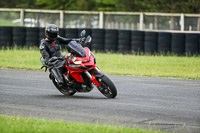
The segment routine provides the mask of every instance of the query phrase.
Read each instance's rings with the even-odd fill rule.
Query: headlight
[[[82,63],[82,61],[75,61],[74,64],[79,65],[83,64]]]

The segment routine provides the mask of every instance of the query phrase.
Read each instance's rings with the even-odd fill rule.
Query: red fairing
[[[76,60],[74,61],[81,61],[85,62],[80,65],[82,66],[91,66],[92,65],[96,67],[96,63],[94,61],[95,58],[92,56],[90,51],[86,46],[84,49],[86,52],[86,57],[76,57]]]
[[[97,86],[100,86],[99,82],[98,82],[94,76],[93,74],[91,79],[93,83]]]
[[[92,69],[96,67],[95,57],[91,54],[90,50],[86,47],[84,49],[86,53],[86,57],[73,57],[71,61],[70,60],[70,64],[75,64],[77,62],[81,62],[79,61],[83,62],[80,64],[76,64],[76,66],[82,66],[84,67],[91,66],[87,69],[83,69],[76,67],[71,67],[67,66],[67,60],[65,66],[67,69],[69,74],[67,75],[69,75],[69,79],[70,79],[70,75],[71,76],[79,82],[83,83],[84,81],[81,76],[81,73],[86,70],[87,70],[87,71]],[[98,82],[94,76],[92,74],[92,78],[91,80],[98,86],[100,86]]]
[[[74,71],[70,71],[70,75],[79,82],[83,83],[84,81],[81,76],[80,73],[81,72],[76,71],[78,72]]]
[[[95,67],[96,67],[96,63],[94,61],[95,57],[92,56],[90,51],[86,46],[84,49],[86,52],[86,57],[75,57],[69,62],[72,63],[73,63],[77,61],[82,61],[82,64],[79,66],[91,66],[91,65]],[[66,68],[70,68],[67,66],[67,62],[65,65]],[[74,59],[76,60],[73,60]]]

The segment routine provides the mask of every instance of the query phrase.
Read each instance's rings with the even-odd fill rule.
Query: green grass
[[[0,26],[20,26],[20,23],[13,23],[12,20],[10,20],[0,19]]]
[[[100,67],[105,73],[116,74],[130,75],[141,76],[162,77],[170,77],[181,78],[196,79],[200,79],[200,57],[187,57],[167,56],[139,56],[131,55],[111,54],[108,55],[104,54],[97,54],[97,60]]]
[[[196,56],[192,57],[188,57],[166,56],[144,56],[128,55],[108,53],[94,53],[97,59],[97,65],[104,73],[111,74],[128,75],[141,76],[164,77],[186,78],[189,79],[200,79],[200,57]],[[39,59],[41,55],[38,49],[34,49],[30,50],[26,49],[15,49],[17,48],[10,50],[0,50],[0,67],[3,68],[25,69],[34,70],[39,70],[41,65]],[[65,53],[62,54],[66,54],[66,51]]]
[[[70,123],[67,123],[59,121],[35,120],[37,119],[20,118],[3,116],[0,115],[0,132],[3,133],[160,133],[162,132],[154,131],[150,131],[144,130],[137,128],[127,128],[112,126],[103,125],[93,124]]]

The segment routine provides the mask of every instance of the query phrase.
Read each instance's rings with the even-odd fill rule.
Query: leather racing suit
[[[64,80],[62,75],[63,69],[65,62],[64,56],[61,53],[61,48],[60,44],[66,44],[66,45],[71,41],[77,41],[80,39],[71,39],[65,38],[58,36],[55,41],[49,41],[45,39],[42,39],[40,43],[40,53],[41,53],[44,60],[45,65],[50,66],[48,67],[52,66],[52,64],[54,64],[53,67],[51,67],[50,71],[51,71],[58,82],[58,84],[61,88],[64,83]]]

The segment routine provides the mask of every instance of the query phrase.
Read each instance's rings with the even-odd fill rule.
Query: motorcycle
[[[45,73],[46,72],[48,67],[50,72],[49,76],[55,86],[62,94],[66,95],[71,96],[78,92],[89,92],[96,86],[98,89],[105,97],[110,98],[115,98],[117,95],[117,90],[115,86],[111,80],[101,71],[100,71],[96,65],[96,59],[94,55],[90,50],[88,47],[83,47],[83,45],[88,45],[90,44],[92,40],[91,36],[87,36],[87,38],[85,38],[86,31],[84,29],[80,34],[80,41],[70,41],[67,47],[69,54],[65,56],[64,63],[63,76],[65,81],[64,86],[60,87],[58,84],[58,82],[55,77],[51,71],[51,68],[50,68],[44,64],[44,62],[41,57],[40,61],[42,62],[42,66],[41,69],[45,67],[46,67]]]

